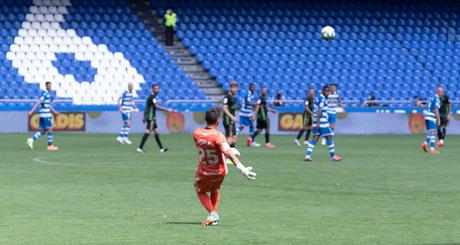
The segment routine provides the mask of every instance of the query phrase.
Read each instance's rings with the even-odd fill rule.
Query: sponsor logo
[[[53,117],[53,125],[52,129],[55,131],[85,131],[86,121],[86,117],[85,113],[79,112],[62,112],[58,115]],[[29,117],[28,124],[28,131],[34,131],[38,130],[39,126],[39,113],[35,113]]]

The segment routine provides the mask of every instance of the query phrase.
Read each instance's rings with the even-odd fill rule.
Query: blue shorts
[[[336,114],[328,114],[328,118],[329,118],[328,120],[330,124],[336,124]]]
[[[48,117],[44,118],[40,117],[39,120],[39,129],[48,129],[52,128],[52,117]]]
[[[437,131],[437,124],[434,122],[429,120],[425,120],[426,128],[426,132],[429,133],[431,131]]]
[[[334,135],[330,127],[321,128],[320,127],[318,131],[318,128],[314,127],[312,130],[313,135],[318,135],[324,137],[328,136],[332,136]]]
[[[122,115],[122,120],[125,121],[131,120],[131,113],[129,112],[123,112],[121,113]]]
[[[240,126],[245,126],[252,127],[253,125],[252,118],[250,117],[240,116],[239,121]]]

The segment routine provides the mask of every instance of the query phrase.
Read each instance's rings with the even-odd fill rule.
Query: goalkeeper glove
[[[239,163],[236,166],[237,169],[249,180],[255,180],[256,178],[256,173],[251,171],[254,168],[250,167],[245,167],[243,164]]]

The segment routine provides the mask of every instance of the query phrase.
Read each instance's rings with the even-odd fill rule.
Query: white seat
[[[41,6],[38,8],[38,12],[42,14],[44,14],[48,13],[48,8],[45,6]]]
[[[16,59],[16,53],[14,52],[7,52],[6,54],[6,58],[9,60],[13,60]]]
[[[57,12],[61,14],[67,14],[68,12],[67,8],[65,6],[57,5],[58,10]],[[69,5],[71,4],[67,5],[67,6],[71,6]]]
[[[30,29],[38,29],[36,30],[41,29],[41,27],[40,22],[36,21],[35,21],[31,22],[31,24],[32,28]]]
[[[58,12],[58,9],[57,8],[58,4],[54,4],[57,6],[49,6],[48,9],[48,13],[55,14],[59,13]]]
[[[27,31],[27,35],[29,36],[33,36],[31,37],[36,36],[38,35],[38,34],[36,29],[30,29],[28,30]]]
[[[31,23],[31,22],[26,21],[22,23],[22,28],[25,29],[31,29],[32,28]]]
[[[27,13],[25,19],[30,22],[36,21],[35,20],[35,14],[28,13],[28,15]]]
[[[33,38],[33,44],[39,45],[44,44],[44,40],[42,36],[37,36]]]
[[[66,31],[66,35],[72,37],[73,37],[77,36],[76,31],[73,29],[67,29]]]
[[[36,60],[36,53],[34,52],[29,52],[27,53],[26,54],[26,59],[29,60]]]
[[[103,44],[99,44],[97,47],[97,51],[100,52],[108,52],[108,50],[107,46]]]
[[[21,44],[25,43],[24,42],[24,38],[20,36],[18,36],[14,38],[14,43]]]
[[[41,22],[45,20],[44,15],[42,14],[35,14],[35,20]]]
[[[53,37],[57,36],[57,32],[56,29],[51,28],[46,30],[48,38],[49,37]],[[52,27],[52,24],[51,25]]]
[[[51,22],[55,21],[55,16],[56,15],[52,14],[47,13],[49,14],[45,14],[45,20],[49,22]]]
[[[39,60],[45,60],[46,58],[46,56],[44,52],[38,52],[35,54],[35,58]],[[41,51],[41,47],[40,45],[40,49]]]
[[[53,44],[54,43],[54,39],[52,37],[48,36],[47,36],[42,40],[44,40],[44,44]]]
[[[73,43],[72,44],[72,40],[69,36],[65,36],[67,37],[64,37],[62,41],[63,41],[64,44],[72,45]]]
[[[73,45],[78,45],[83,44],[82,39],[78,37],[72,37],[72,41],[71,41]]]
[[[68,50],[68,45],[64,44],[60,44],[59,46],[58,44],[58,49],[59,51],[57,52],[61,52],[65,50]]]
[[[66,31],[62,29],[57,29],[57,34],[56,32],[57,36],[63,37],[66,36]]]
[[[50,29],[57,30],[61,29],[60,24],[57,22],[52,22],[50,26]]]

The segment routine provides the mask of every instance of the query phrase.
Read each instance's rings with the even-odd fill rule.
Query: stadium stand
[[[59,98],[74,98],[58,104],[62,106],[77,105],[114,105],[120,95],[126,88],[129,81],[134,83],[137,96],[143,99],[150,93],[150,84],[159,83],[162,87],[161,99],[205,99],[204,95],[192,81],[169,56],[163,48],[132,12],[123,0],[102,1],[80,0],[76,1],[62,0],[47,0],[25,1],[3,1],[0,10],[1,28],[0,32],[1,38],[0,91],[1,99],[11,99],[0,103],[4,107],[13,106],[17,108],[26,107],[30,108],[31,102],[17,102],[13,100],[36,99],[39,92],[39,86],[44,86],[45,81],[53,82]]]
[[[378,4],[365,1],[274,1],[240,0],[217,1],[207,0],[193,1],[193,7],[188,0],[171,1],[155,0],[153,3],[161,16],[167,7],[173,7],[179,16],[177,35],[204,66],[226,89],[231,80],[236,79],[245,89],[250,82],[269,86],[273,93],[279,89],[284,90],[288,99],[303,99],[308,86],[318,89],[324,84],[333,82],[338,84],[343,98],[351,100],[364,100],[370,91],[380,100],[409,100],[416,96],[427,98],[432,95],[434,87],[439,83],[446,85],[451,97],[456,100],[460,99],[459,84],[460,42],[454,31],[460,31],[459,6],[455,1],[398,1]],[[320,28],[326,25],[332,25],[336,29],[337,37],[333,42],[328,43],[320,39]]]
[[[244,90],[250,82],[268,86],[272,94],[282,89],[287,99],[303,99],[309,85],[317,89],[324,84],[333,82],[338,84],[343,98],[360,102],[349,105],[358,107],[371,91],[379,100],[409,100],[416,96],[427,99],[432,93],[433,87],[440,83],[446,86],[452,99],[460,100],[460,73],[460,40],[456,33],[460,32],[459,7],[455,1],[402,1],[375,4],[364,1],[285,1],[231,0],[219,1],[203,0],[193,1],[181,0],[175,1],[153,0],[159,19],[167,7],[173,7],[178,15],[177,36],[195,57],[224,88],[235,78]],[[59,102],[60,106],[79,105],[113,105],[128,81],[134,82],[137,95],[143,99],[149,92],[149,85],[155,82],[162,84],[162,99],[207,99],[201,90],[178,65],[152,35],[123,0],[102,1],[80,0],[3,0],[0,9],[0,57],[0,107],[31,108],[28,100],[36,98],[45,80],[54,82],[58,97],[70,102]],[[319,31],[323,25],[333,25],[338,38],[328,43],[320,39]],[[208,103],[198,103],[199,107],[207,107]],[[189,105],[182,103],[178,107]]]

